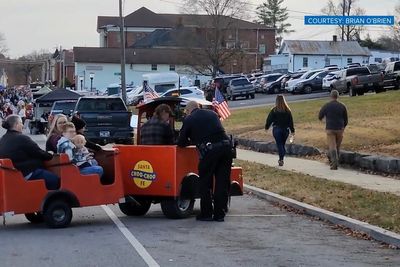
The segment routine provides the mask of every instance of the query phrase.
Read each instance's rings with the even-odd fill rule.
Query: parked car
[[[264,91],[263,92],[270,94],[277,94],[281,92],[282,90],[282,85],[281,85],[284,79],[285,79],[289,76],[287,75],[281,75],[279,78],[274,81],[271,82],[266,84],[264,87]]]
[[[335,80],[335,75],[339,74],[340,71],[336,71],[332,72],[329,72],[323,79],[322,86],[322,90],[330,91],[331,89],[331,85]]]
[[[228,75],[230,76],[225,76],[217,77],[212,80],[212,84],[213,83],[219,84],[220,87],[219,88],[223,94],[227,95],[227,87],[229,86],[229,82],[233,79],[241,78],[245,76],[242,75]]]
[[[397,62],[392,62],[388,63],[384,71],[385,75],[384,76],[384,85],[387,86],[394,86],[395,89],[399,89],[400,87],[400,61],[395,61]]]
[[[254,84],[251,84],[247,78],[238,78],[236,79],[232,79],[229,83],[229,85],[227,89],[227,95],[228,99],[233,100],[235,100],[237,96],[238,97],[244,97],[249,98],[250,96],[253,100],[255,96],[255,89],[253,85]]]
[[[112,97],[97,96],[93,97],[80,97],[74,109],[74,115],[78,116],[86,122],[86,132],[85,134],[88,139],[94,142],[102,144],[112,143],[133,144],[133,129],[130,125],[131,114],[120,97]]]
[[[274,74],[270,74],[262,76],[261,77],[259,87],[261,92],[266,93],[266,89],[267,85],[268,84],[275,81],[283,75],[280,73],[272,73]]]
[[[59,101],[55,101],[52,106],[48,119],[48,125],[51,125],[51,123],[55,115],[59,114],[63,114],[67,116],[67,117],[71,117],[73,113],[77,100],[61,100]]]
[[[282,79],[281,84],[281,91],[285,91],[286,84],[288,81],[300,78],[304,73],[305,72],[297,72],[295,73],[289,73]]]
[[[320,69],[317,69],[319,70],[311,70],[304,73],[299,77],[297,78],[294,77],[296,76],[291,77],[291,78],[285,85],[285,90],[292,93],[294,92],[294,88],[296,84],[303,80],[308,79],[315,74],[324,70]]]
[[[385,91],[383,85],[383,73],[378,73],[372,74],[367,67],[357,67],[341,70],[335,77],[335,81],[331,85],[331,89],[335,89],[342,93],[348,92],[350,96],[361,95],[371,90],[379,93]]]
[[[313,92],[314,91],[318,91],[322,90],[322,85],[323,79],[329,72],[325,70],[323,71],[317,72],[308,78],[302,80],[295,84],[292,93],[304,93],[309,94]]]
[[[178,90],[177,88],[171,89],[166,92],[165,93],[160,95],[160,97],[175,96],[181,96],[186,98],[205,99],[204,92],[196,87],[197,86],[193,86],[189,87],[182,87]]]

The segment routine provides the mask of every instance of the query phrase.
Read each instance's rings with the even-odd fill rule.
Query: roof
[[[300,40],[285,40],[279,52],[280,54],[287,48],[290,54],[311,55],[350,55],[369,56],[371,55],[368,49],[361,47],[357,41],[322,41]]]
[[[36,99],[37,104],[38,103],[43,102],[52,102],[60,100],[76,100],[80,98],[82,96],[81,95],[73,91],[67,89],[59,88],[57,89],[55,89],[51,92]]]
[[[197,14],[158,14],[170,21],[175,25],[182,25],[186,27],[194,27],[209,28],[213,28],[212,20],[210,19],[211,15]],[[273,28],[260,24],[247,21],[226,16],[221,16],[221,23],[222,27],[227,27],[231,26],[240,29],[264,29],[273,30]]]
[[[44,95],[49,93],[53,91],[49,88],[50,87],[45,86],[41,88],[37,91],[32,94],[35,95]]]
[[[173,29],[159,29],[154,31],[145,37],[140,39],[130,47],[139,48],[162,47],[204,47],[203,40],[199,38],[196,29],[184,27],[180,27]]]
[[[170,28],[173,26],[171,21],[167,20],[163,17],[159,15],[144,7],[139,9],[126,16],[125,15],[124,25],[127,27],[140,27],[161,28]],[[112,25],[119,26],[120,22],[119,17],[99,16],[98,18],[97,27],[98,29],[107,25]]]
[[[182,25],[187,27],[191,27],[212,28],[212,23],[209,15],[187,14],[158,14],[144,7],[139,9],[126,16],[124,23],[125,27],[136,27],[159,28],[171,28]],[[263,29],[274,30],[271,28],[260,24],[238,19],[233,19],[227,16],[222,16],[222,24],[228,25],[231,23],[239,29]],[[119,17],[99,16],[97,23],[97,29],[110,25],[118,26],[120,24]]]
[[[157,64],[180,65],[192,64],[197,62],[190,53],[190,52],[184,49],[164,48],[140,48],[136,49],[128,48],[126,51],[126,64]],[[120,63],[120,48],[82,47],[73,47],[75,62],[90,63]]]

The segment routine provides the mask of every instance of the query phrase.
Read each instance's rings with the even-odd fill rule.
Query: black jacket
[[[324,105],[321,109],[319,113],[319,121],[326,117],[326,130],[342,130],[347,126],[348,122],[348,116],[346,106],[340,102],[335,100],[333,100]]]
[[[295,131],[293,122],[293,118],[291,112],[285,112],[277,111],[274,107],[269,114],[266,121],[265,129],[268,130],[272,124],[274,127],[278,127],[284,129],[290,129],[291,133],[294,133]]]
[[[224,129],[218,116],[216,113],[210,110],[194,109],[191,114],[186,117],[183,123],[178,140],[177,144],[181,147],[187,146],[191,144],[198,145],[209,142],[214,143],[219,142],[223,140],[229,140],[229,138],[226,134]]]
[[[49,153],[41,149],[31,138],[16,131],[8,130],[6,134],[0,139],[0,158],[9,158],[13,163],[14,167],[22,172],[24,176],[28,175],[30,173],[39,168],[43,168],[43,161],[52,159],[52,154]]]

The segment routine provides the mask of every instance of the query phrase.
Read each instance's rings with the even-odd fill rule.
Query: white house
[[[394,51],[380,50],[372,49],[370,50],[371,54],[370,63],[382,63],[387,62],[398,61],[400,58],[400,51]]]
[[[76,86],[78,90],[94,90],[104,91],[108,85],[115,83],[120,84],[120,48],[77,47],[74,47],[75,76]],[[181,63],[186,61],[185,56],[179,49],[171,49],[171,52],[164,49],[132,49],[130,48],[126,50],[126,83],[134,86],[142,84],[143,80],[142,75],[147,73],[168,72],[176,72],[181,76],[194,82],[197,78],[201,84],[206,82],[211,78],[201,74],[191,67]]]
[[[368,64],[371,54],[368,49],[360,46],[358,42],[354,41],[338,42],[336,38],[331,41],[294,40],[285,40],[282,45],[276,57],[270,57],[271,69],[276,69],[276,65],[282,65],[285,58],[288,65],[288,71],[293,72],[302,69],[313,69],[322,68],[329,65],[337,65],[340,67],[344,67],[352,63]]]

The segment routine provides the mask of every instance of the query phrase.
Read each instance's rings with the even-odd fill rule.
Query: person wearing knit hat
[[[80,135],[85,136],[84,133],[86,129],[86,122],[80,118],[76,116],[73,116],[71,120],[71,122],[75,125],[76,131],[76,133]],[[86,139],[87,142],[86,143],[85,147],[89,149],[97,152],[102,150],[102,147],[99,145]]]
[[[73,116],[71,120],[71,121],[75,126],[76,132],[79,133],[83,134],[83,133],[85,129],[84,129],[86,125],[86,122],[83,120],[75,116]]]

